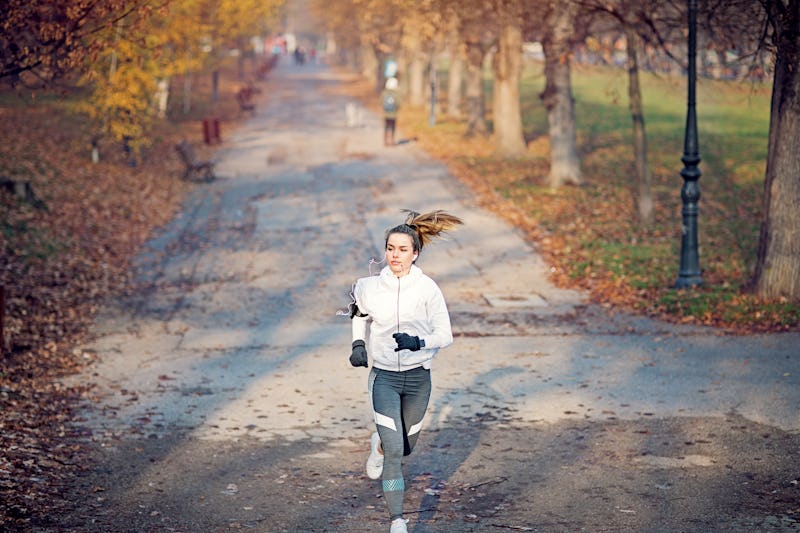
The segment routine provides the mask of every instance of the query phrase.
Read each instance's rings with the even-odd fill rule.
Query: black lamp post
[[[675,288],[682,288],[700,285],[702,281],[699,265],[698,240],[697,233],[698,203],[701,193],[697,182],[701,175],[698,165],[701,160],[699,156],[695,96],[696,74],[696,30],[697,0],[688,0],[688,71],[687,114],[685,132],[684,153],[681,159],[685,166],[680,173],[685,182],[681,190],[682,206],[682,232],[680,270]]]

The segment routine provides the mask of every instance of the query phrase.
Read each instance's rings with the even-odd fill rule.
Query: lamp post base
[[[675,284],[675,288],[680,289],[694,287],[702,284],[702,277],[699,275],[685,275],[687,276],[680,275],[677,280]]]

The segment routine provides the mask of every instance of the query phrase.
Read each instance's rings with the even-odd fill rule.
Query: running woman
[[[385,235],[385,266],[378,275],[358,279],[354,286],[351,312],[353,340],[350,362],[354,367],[369,367],[368,352],[372,357],[372,367],[369,374],[368,385],[377,431],[371,435],[371,452],[366,464],[367,476],[372,479],[380,478],[391,521],[390,533],[407,533],[407,521],[402,517],[405,486],[402,468],[402,458],[410,454],[416,445],[431,392],[430,367],[438,350],[451,344],[453,340],[449,315],[441,289],[415,263],[422,248],[434,238],[462,223],[461,219],[440,210],[422,214],[410,211],[405,222],[388,230]],[[369,351],[366,343],[369,325]]]

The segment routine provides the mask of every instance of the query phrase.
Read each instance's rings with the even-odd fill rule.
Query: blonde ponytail
[[[451,230],[457,226],[464,224],[460,218],[450,214],[443,210],[437,210],[422,214],[404,208],[403,212],[407,213],[406,222],[388,230],[385,235],[387,243],[390,235],[396,233],[402,233],[410,235],[414,243],[414,247],[415,251],[419,251],[434,238],[439,237],[444,233]]]

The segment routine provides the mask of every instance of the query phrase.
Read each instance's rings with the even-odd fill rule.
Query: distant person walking
[[[391,521],[390,533],[407,533],[407,521],[402,517],[405,487],[401,458],[410,454],[416,445],[431,392],[430,367],[438,350],[451,344],[453,340],[449,315],[443,295],[437,284],[414,264],[422,248],[434,238],[462,223],[461,219],[440,210],[423,214],[409,211],[405,222],[388,230],[385,235],[385,265],[378,275],[358,279],[354,286],[350,315],[352,319],[352,350],[349,361],[354,367],[369,366],[368,352],[372,358],[372,368],[369,374],[368,385],[377,432],[372,434],[370,442],[371,452],[365,465],[369,479],[382,479],[382,486]],[[368,330],[369,351],[366,342]]]
[[[298,46],[298,47],[295,48],[294,52],[294,56],[295,64],[299,65],[303,65],[305,61],[305,53],[302,48]]]
[[[385,87],[381,94],[381,99],[384,116],[384,142],[385,146],[391,146],[395,144],[396,119],[399,105],[398,82],[396,77],[391,77],[386,80]]]

